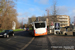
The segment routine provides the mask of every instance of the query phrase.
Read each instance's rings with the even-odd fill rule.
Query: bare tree
[[[56,10],[56,4],[57,4],[56,0],[53,0],[53,15],[56,15],[57,11]]]
[[[53,4],[51,8],[46,10],[47,12],[47,16],[48,24],[47,22],[48,25],[46,26],[51,26],[51,23],[54,22],[58,22],[57,17],[57,11],[58,11],[56,6],[57,4],[56,0],[53,0]]]
[[[58,11],[56,6],[57,4],[56,0],[53,0],[53,9],[52,14],[53,18],[52,16],[53,22],[58,22],[57,17],[57,11]]]
[[[49,24],[50,26],[52,22],[58,22],[57,17],[57,11],[58,11],[56,6],[57,4],[56,0],[53,0],[52,10],[49,11],[53,14],[49,15]]]
[[[31,19],[33,23],[36,19],[37,18],[33,15],[31,18]]]
[[[12,22],[15,21],[18,28],[19,26],[19,24],[17,20],[17,13],[15,8],[14,10],[15,4],[13,0],[1,0],[2,6],[3,7],[2,10],[1,14],[2,12],[1,17],[2,21],[1,19],[2,29],[12,29]]]
[[[32,28],[32,25],[30,23],[29,28]]]
[[[27,26],[27,24],[25,24],[25,29]]]

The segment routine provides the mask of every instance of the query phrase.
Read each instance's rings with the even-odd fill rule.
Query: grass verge
[[[24,29],[16,29],[12,31],[16,32],[19,31],[24,31]]]
[[[29,30],[32,30],[32,28],[29,28]]]

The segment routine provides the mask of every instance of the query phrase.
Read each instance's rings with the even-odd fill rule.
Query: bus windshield
[[[35,23],[35,28],[45,28],[45,23]]]

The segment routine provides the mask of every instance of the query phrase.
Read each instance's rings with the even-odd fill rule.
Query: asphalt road
[[[14,37],[12,36],[8,38],[6,38],[0,37],[0,50],[38,50],[38,49],[40,50],[49,49],[47,48],[51,49],[50,46],[51,46],[48,38],[47,37],[47,36],[34,37],[29,34],[30,33],[26,31],[23,31],[14,33],[16,35]]]
[[[69,37],[65,36],[60,36],[50,35],[42,36],[34,37],[29,34],[30,33],[26,31],[22,31],[20,32],[16,32],[14,38],[12,35],[10,38],[6,38],[0,37],[0,50],[64,50],[61,48],[62,49],[58,48],[52,48],[50,47],[57,46],[73,46],[71,45],[75,46],[75,42],[74,38],[75,40],[75,36],[67,36]]]
[[[12,35],[10,38],[6,38],[0,37],[0,50],[19,50],[23,48],[27,43],[28,45],[28,43],[33,37],[28,34],[28,32],[24,31],[20,32],[16,32],[14,38]]]

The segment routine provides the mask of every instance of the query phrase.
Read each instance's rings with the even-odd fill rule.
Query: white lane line
[[[50,37],[48,35],[47,37],[52,46],[52,43],[54,43],[54,40],[53,42],[51,38],[53,37],[48,38]]]
[[[27,48],[25,47],[28,47],[30,43],[34,40],[34,36],[24,47],[19,50],[23,50]]]
[[[12,38],[5,40],[8,41]]]

